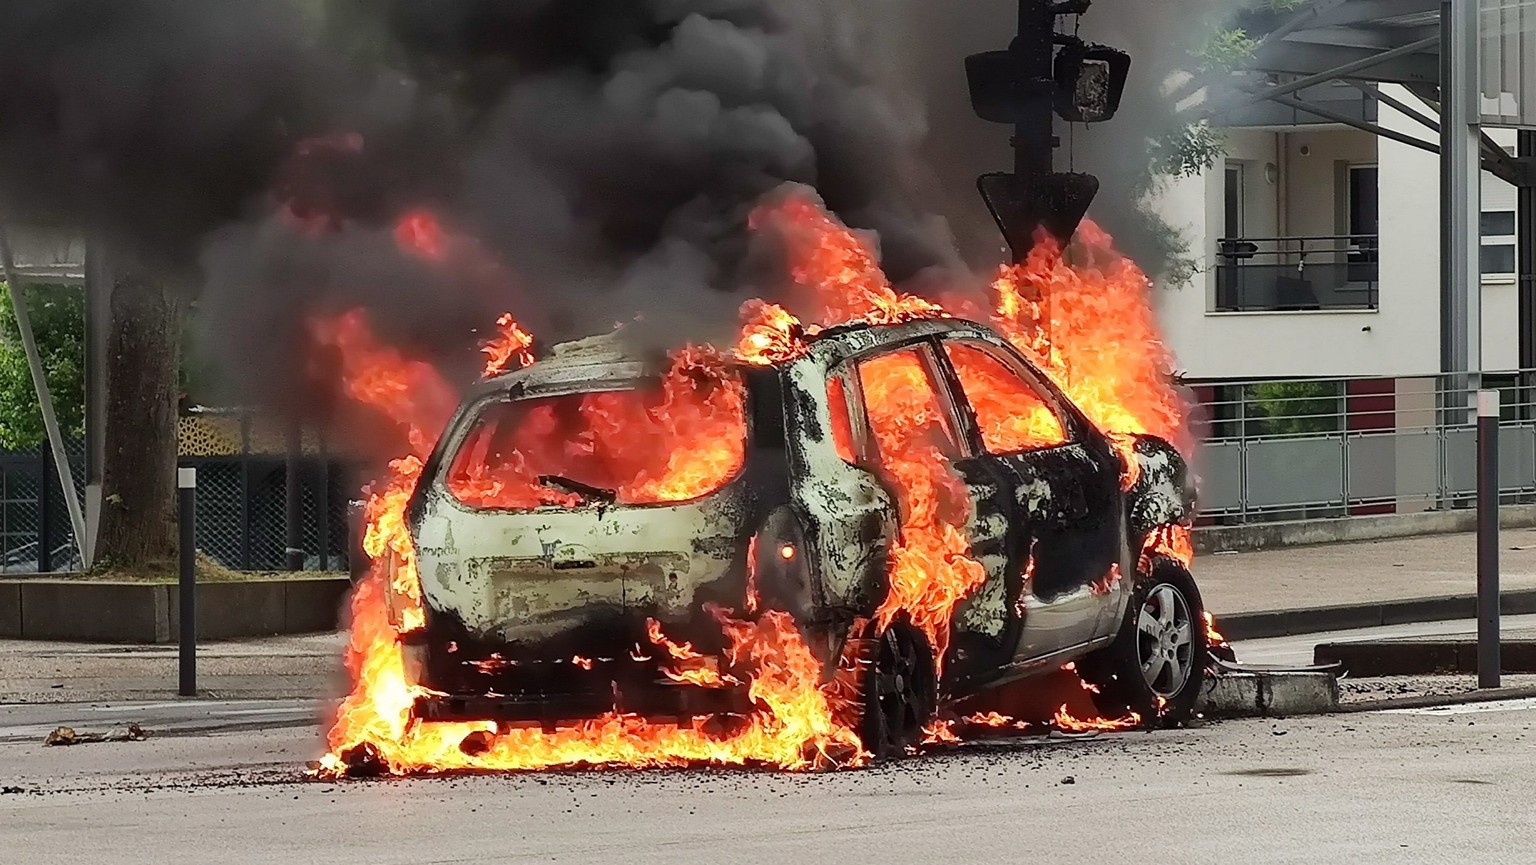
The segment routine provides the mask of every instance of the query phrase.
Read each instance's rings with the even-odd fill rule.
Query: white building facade
[[[1413,511],[1469,503],[1474,480],[1470,431],[1448,428],[1437,415],[1440,366],[1440,184],[1437,154],[1348,126],[1299,122],[1290,126],[1227,129],[1226,157],[1201,176],[1173,182],[1161,200],[1165,216],[1185,230],[1204,267],[1191,282],[1156,292],[1159,316],[1183,377],[1201,402],[1195,425],[1205,443],[1197,461],[1207,519],[1228,522]],[[1518,361],[1516,188],[1486,172],[1482,173],[1481,366],[1488,387],[1513,388]],[[1506,413],[1513,424],[1502,448],[1504,488],[1536,493],[1536,424]],[[1435,146],[1436,131],[1383,102],[1373,118],[1381,126]],[[1436,114],[1401,86],[1386,84],[1382,92],[1429,117]],[[1489,128],[1489,137],[1513,153],[1515,132]]]

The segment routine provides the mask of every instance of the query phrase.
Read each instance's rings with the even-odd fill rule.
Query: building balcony
[[[1379,250],[1377,234],[1262,238],[1239,237],[1218,239],[1216,263],[1216,287],[1214,312],[1277,312],[1359,310],[1370,311],[1378,308]]]

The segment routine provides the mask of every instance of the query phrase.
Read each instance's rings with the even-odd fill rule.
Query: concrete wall
[[[1266,167],[1271,166],[1278,172],[1281,133],[1263,130],[1233,130],[1228,134],[1227,155],[1220,167],[1224,171],[1226,164],[1241,163],[1245,173],[1243,234],[1250,237],[1275,237],[1284,233],[1281,229],[1283,215],[1280,210],[1283,199],[1278,182],[1270,182],[1266,175]],[[1222,227],[1224,180],[1217,174],[1211,186],[1217,219],[1212,225],[1219,231]]]
[[[176,585],[32,578],[0,581],[0,639],[34,639],[132,643],[161,643],[179,639],[179,595]],[[222,583],[202,583],[197,586],[197,627],[199,639],[219,639],[334,630],[343,619],[343,608],[352,584],[349,579],[321,577]]]
[[[1327,128],[1294,131],[1281,135],[1280,168],[1285,203],[1282,236],[1311,236],[1344,234],[1347,230],[1346,210],[1347,192],[1341,181],[1343,170],[1350,165],[1371,165],[1377,162],[1377,142],[1374,136],[1358,130]]]

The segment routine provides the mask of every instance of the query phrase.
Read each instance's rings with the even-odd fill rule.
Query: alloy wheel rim
[[[898,750],[910,744],[921,730],[922,720],[928,698],[922,687],[923,665],[918,653],[921,648],[912,640],[903,638],[893,630],[886,632],[881,641],[881,662],[874,670],[875,707],[880,717],[878,734],[887,748]]]
[[[1194,626],[1189,604],[1181,592],[1172,584],[1160,583],[1149,592],[1137,615],[1137,638],[1138,660],[1145,683],[1155,694],[1170,699],[1182,691],[1190,679],[1194,650]]]

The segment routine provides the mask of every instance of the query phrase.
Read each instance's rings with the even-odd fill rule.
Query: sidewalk
[[[1218,554],[1197,557],[1193,568],[1207,607],[1218,615],[1277,610],[1475,594],[1475,534],[1452,534],[1311,547],[1296,547],[1257,552]],[[1536,589],[1536,528],[1500,532],[1500,580],[1503,591]]]
[[[1472,616],[1471,599],[1475,592],[1475,538],[1471,533],[1198,557],[1193,568],[1207,606],[1216,616],[1219,629],[1235,639]],[[0,641],[0,703],[98,701],[157,699],[173,695],[177,673],[175,645],[136,646]],[[345,635],[329,634],[205,644],[199,648],[199,685],[205,696],[220,698],[327,697],[340,694],[347,688],[341,664]],[[1502,532],[1500,556],[1501,584],[1507,602],[1518,599],[1536,608],[1536,528]]]
[[[1467,533],[1204,556],[1196,559],[1193,567],[1206,607],[1218,617],[1218,627],[1232,639],[1250,638],[1474,616],[1476,585],[1476,535]],[[1507,612],[1536,612],[1536,528],[1501,531],[1499,560],[1500,586]]]
[[[113,645],[26,641],[0,641],[0,703],[114,702],[161,699],[174,696],[179,676],[176,645]],[[279,637],[202,644],[198,648],[198,684],[201,697],[220,699],[318,698],[342,695],[348,687],[342,663],[346,634],[327,634]]]

